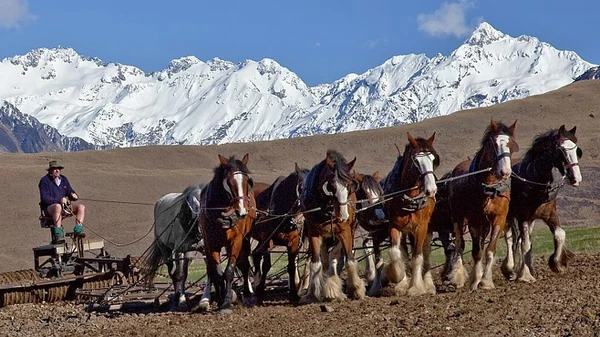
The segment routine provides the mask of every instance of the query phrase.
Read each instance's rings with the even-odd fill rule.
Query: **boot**
[[[78,223],[77,223],[74,228],[73,232],[73,236],[76,237],[81,237],[81,238],[85,237],[85,233],[83,231],[84,229],[82,224]]]
[[[52,244],[61,244],[65,242],[64,237],[64,232],[62,227],[52,227],[51,230]]]

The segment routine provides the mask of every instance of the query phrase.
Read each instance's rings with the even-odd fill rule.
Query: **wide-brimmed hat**
[[[55,160],[51,160],[50,162],[49,160],[49,166],[47,170],[49,171],[56,168],[60,169],[64,169],[64,167],[59,161]]]

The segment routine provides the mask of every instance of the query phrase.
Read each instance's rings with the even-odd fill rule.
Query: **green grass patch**
[[[600,227],[564,227],[566,234],[566,248],[576,253],[600,253]],[[550,256],[554,250],[554,239],[546,224],[540,223],[536,227],[532,233],[531,238],[534,256]],[[271,255],[272,267],[268,277],[275,277],[281,275],[287,279],[287,254],[278,252]],[[190,265],[188,271],[188,281],[194,282],[200,279],[203,280],[206,274],[206,268],[204,262],[201,258],[196,258]],[[430,261],[433,267],[440,266],[444,263],[444,256],[443,249],[436,247],[432,247],[432,252]],[[497,245],[497,257],[501,259],[505,257],[506,253],[506,247],[503,237]],[[159,282],[170,282],[166,267],[162,266],[156,279]],[[359,261],[359,269],[364,270],[365,266],[364,253],[364,249],[357,249],[356,256]],[[471,243],[467,241],[466,246],[467,253],[464,256],[464,261],[467,262],[471,261]],[[300,273],[302,273],[305,260],[300,260]],[[387,251],[383,251],[383,256],[387,261]],[[223,262],[222,268],[226,268],[226,262]]]

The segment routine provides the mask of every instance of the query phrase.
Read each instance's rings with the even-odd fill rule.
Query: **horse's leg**
[[[297,283],[294,281],[298,279],[297,271],[298,272],[296,263],[299,251],[299,242],[300,238],[296,235],[291,237],[288,243],[287,248],[288,262],[287,269],[289,280],[288,288],[289,290],[288,298],[290,302],[294,303],[299,301],[300,297],[299,298],[298,292]]]
[[[185,291],[185,284],[187,277],[187,272],[189,261],[188,257],[183,253],[178,253],[174,252],[171,257],[172,261],[169,263],[168,268],[169,274],[171,278],[174,289],[174,291],[171,308],[172,311],[182,310],[186,304]]]
[[[256,304],[256,299],[250,279],[250,269],[249,256],[251,247],[249,238],[242,238],[242,245],[241,249],[239,253],[239,257],[237,265],[238,269],[241,271],[243,279],[243,299],[245,307],[250,307]],[[268,271],[264,272],[265,278]]]
[[[497,243],[501,235],[504,231],[506,223],[506,216],[501,215],[497,215],[494,220],[492,225],[489,243],[486,250],[486,262],[484,271],[480,286],[483,289],[491,289],[495,288],[493,280],[493,268],[495,264],[496,253]],[[485,238],[485,234],[481,236]]]
[[[366,289],[364,281],[360,277],[358,271],[358,266],[353,249],[354,241],[354,237],[352,228],[346,227],[339,233],[339,237],[342,246],[346,264],[347,284],[347,291],[352,299],[362,299],[365,297]]]
[[[310,249],[305,252],[304,257],[304,264],[302,276],[300,278],[297,287],[299,294],[307,292],[309,288],[310,274]],[[308,248],[309,242],[307,238],[304,238],[303,241],[304,242],[303,246]],[[300,261],[300,254],[299,254],[296,262],[296,266],[298,266]]]
[[[436,294],[436,289],[431,271],[431,265],[430,261],[431,251],[431,245],[433,234],[434,233],[428,232],[425,239],[423,246],[424,264],[424,280],[426,292],[432,294]]]
[[[471,235],[472,241],[472,252],[473,266],[471,272],[470,287],[471,291],[475,291],[481,282],[484,273],[483,256],[483,250],[485,246],[485,241],[486,235],[481,233],[485,233],[488,232],[480,228],[476,228],[473,226],[469,225],[469,230]]]
[[[448,249],[450,257],[446,260],[446,264],[444,268],[444,272],[442,275],[443,284],[459,288],[463,286],[466,280],[466,270],[463,264],[462,256],[465,248],[464,234],[465,230],[465,218],[459,222],[454,224],[454,243],[449,245]]]
[[[375,258],[375,276],[371,283],[370,287],[367,293],[368,296],[373,297],[381,296],[383,292],[383,288],[387,281],[388,280],[383,280],[384,276],[383,277],[384,261],[381,252],[381,245],[384,240],[381,235],[373,235],[373,247]]]
[[[395,290],[399,295],[405,294],[409,285],[409,280],[406,274],[405,266],[406,264],[403,254],[401,251],[401,243],[403,239],[403,235],[397,228],[390,228],[390,240],[391,244],[388,255],[390,260],[389,264],[385,265],[383,269],[383,279],[393,283],[397,283]]]
[[[515,265],[516,246],[516,242],[517,232],[515,228],[516,217],[510,216],[507,219],[507,225],[504,231],[504,235],[506,246],[506,257],[503,262],[501,266],[501,270],[503,274],[506,279],[512,281],[516,280]]]
[[[559,273],[564,271],[568,265],[574,254],[565,247],[566,234],[560,225],[559,217],[556,208],[552,209],[550,216],[545,221],[549,227],[554,237],[554,253],[550,257],[548,262],[550,269],[554,272]]]
[[[207,272],[208,278],[214,286],[218,307],[222,304],[224,300],[224,288],[225,288],[223,272],[220,266],[221,260],[220,255],[220,251],[213,251],[209,252],[205,259],[206,263]]]
[[[197,306],[197,310],[204,312],[207,312],[210,308],[211,283],[211,278],[207,275],[206,281],[205,283],[203,292],[199,303]],[[205,259],[205,265],[206,263],[206,257]]]
[[[307,293],[302,299],[303,304],[317,301],[321,301],[324,297],[324,292],[325,282],[323,270],[323,266],[321,260],[321,250],[322,240],[321,236],[309,236],[310,264],[310,272],[309,285]]]
[[[530,283],[536,281],[534,274],[532,252],[532,245],[530,235],[534,228],[535,220],[530,222],[524,221],[520,223],[521,235],[521,249],[523,257],[523,262],[520,269],[518,277],[518,281],[526,282]]]
[[[368,284],[372,284],[372,283],[375,278],[376,274],[376,270],[373,247],[374,243],[372,236],[367,236],[363,241],[365,261],[366,264],[365,269],[364,276],[368,283]]]
[[[341,253],[343,248],[341,242],[336,242],[330,252],[326,256],[329,261],[329,266],[327,275],[325,279],[324,295],[324,299],[331,301],[336,300],[342,300],[346,298],[345,294],[343,293],[342,286],[342,280],[339,275],[342,267],[343,269],[343,262]]]
[[[260,292],[260,282],[262,275],[262,268],[263,256],[262,251],[260,248],[262,244],[259,240],[258,246],[255,251],[251,254],[253,266],[254,266],[254,286],[256,290],[256,293],[259,298],[261,297]]]
[[[426,289],[424,281],[424,242],[426,241],[427,233],[427,222],[423,222],[417,226],[417,227],[413,234],[412,250],[411,267],[411,277],[410,286],[406,293],[410,296],[418,296],[426,293]]]

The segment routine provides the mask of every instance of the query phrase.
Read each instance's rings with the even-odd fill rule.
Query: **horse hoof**
[[[210,303],[207,301],[201,301],[198,305],[193,308],[193,311],[198,312],[208,312],[210,308]]]
[[[224,309],[219,310],[219,314],[228,315],[232,313],[232,309],[228,308]]]
[[[257,305],[258,301],[256,296],[245,296],[244,299],[244,306],[247,307],[252,307]]]

